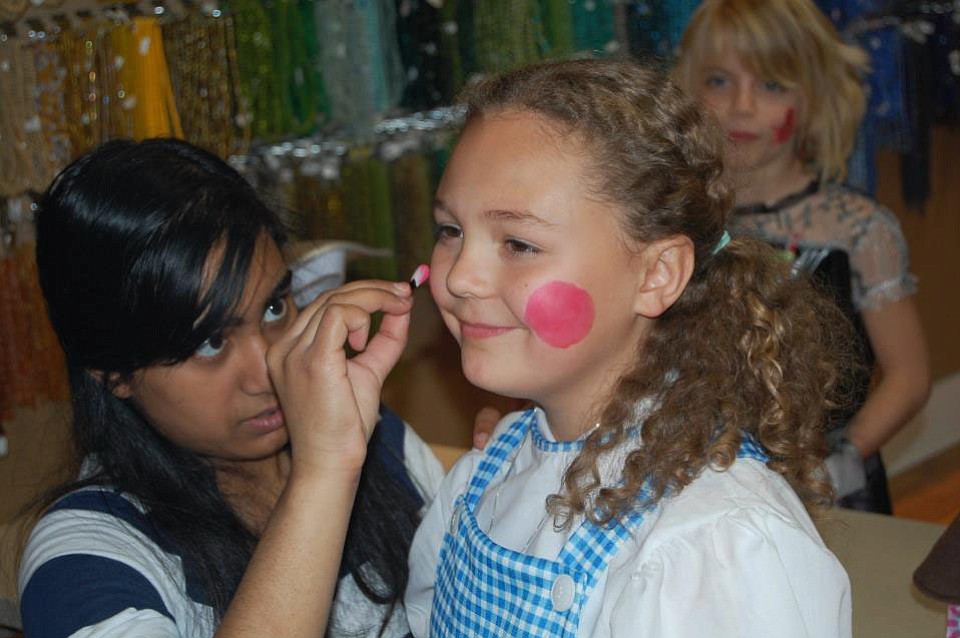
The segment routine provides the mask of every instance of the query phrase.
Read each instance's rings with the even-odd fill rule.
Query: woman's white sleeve
[[[410,477],[420,492],[426,504],[430,504],[436,495],[444,476],[444,472],[442,464],[426,442],[425,443],[409,424],[405,424],[404,451],[404,464]]]

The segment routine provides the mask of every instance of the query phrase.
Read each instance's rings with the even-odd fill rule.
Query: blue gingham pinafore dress
[[[582,610],[595,585],[620,545],[640,524],[647,509],[639,507],[604,527],[586,521],[572,534],[555,561],[528,555],[499,546],[482,531],[474,515],[478,502],[489,483],[536,423],[536,413],[530,409],[490,445],[463,495],[457,498],[453,515],[440,551],[429,635],[435,638],[526,636],[574,638],[577,634]],[[767,461],[766,455],[754,441],[745,438],[738,455]],[[644,487],[639,500],[649,493]]]

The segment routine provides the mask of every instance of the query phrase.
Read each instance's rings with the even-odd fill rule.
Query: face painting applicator
[[[409,281],[411,287],[414,291],[428,280],[430,273],[430,267],[426,264],[421,264],[416,269]]]

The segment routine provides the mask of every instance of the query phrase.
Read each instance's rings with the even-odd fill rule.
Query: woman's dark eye
[[[203,342],[196,351],[196,356],[203,358],[213,358],[220,354],[225,346],[225,341],[222,335],[214,335]]]
[[[284,318],[287,314],[288,306],[286,299],[282,298],[276,298],[278,299],[271,300],[264,312],[264,320],[266,323],[270,323],[278,321]]]

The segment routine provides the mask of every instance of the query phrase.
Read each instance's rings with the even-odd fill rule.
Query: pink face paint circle
[[[536,289],[527,300],[523,320],[541,340],[553,347],[566,348],[582,341],[591,330],[595,315],[592,299],[586,291],[573,284],[557,281],[553,281]]]
[[[784,121],[781,125],[774,128],[775,141],[780,144],[781,144],[789,140],[793,135],[796,129],[796,116],[794,107],[790,107],[786,113]]]

